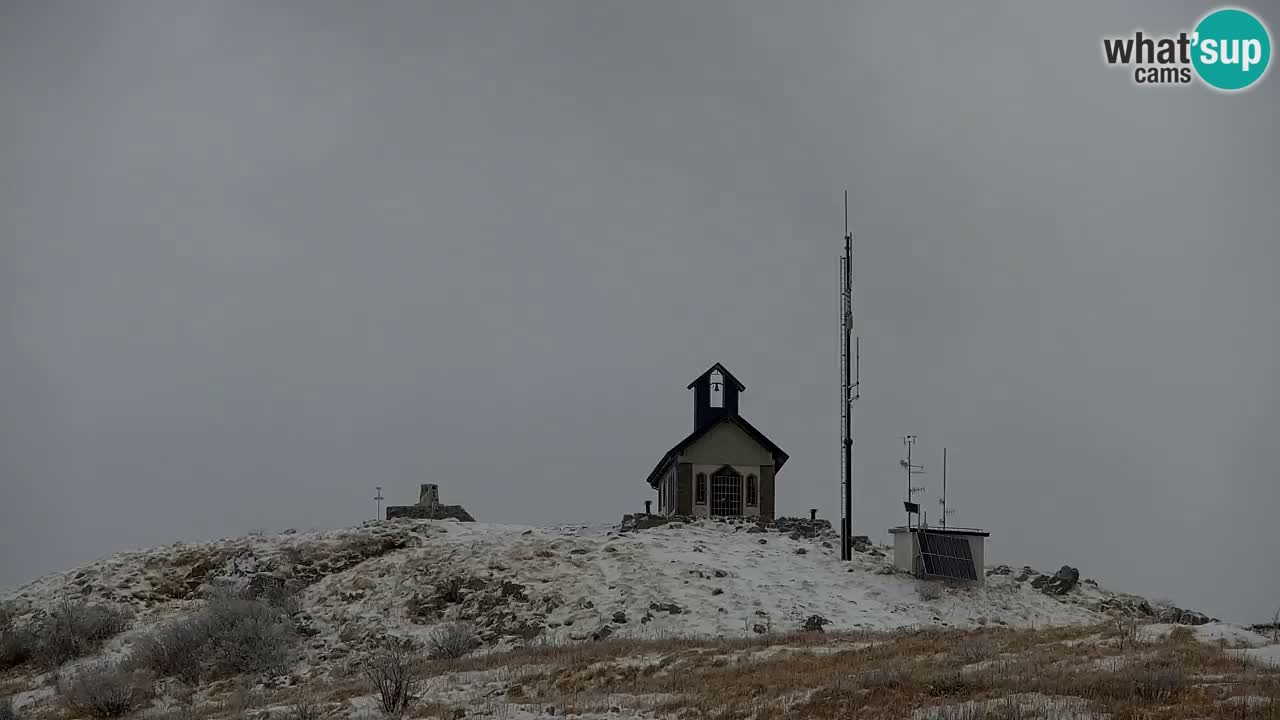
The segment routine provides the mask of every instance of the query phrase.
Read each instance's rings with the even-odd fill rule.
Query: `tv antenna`
[[[853,294],[853,240],[848,224],[848,193],[845,189],[844,196],[845,230],[844,238],[844,252],[840,260],[840,319],[841,431],[841,559],[847,561],[852,559],[852,454],[853,442],[852,427],[853,405],[860,395],[859,367],[860,363],[860,350],[858,340],[854,333]]]
[[[943,453],[942,478],[942,494],[939,500],[941,507],[941,526],[945,530],[948,517],[956,512],[954,509],[948,509],[947,504],[947,450],[944,446]]]
[[[382,488],[381,486],[375,486],[376,490],[375,500],[377,505],[377,515],[375,516],[375,520],[382,520],[382,513],[381,509],[382,505],[383,497],[381,492]]]
[[[916,435],[910,434],[902,437],[906,451],[906,457],[900,460],[900,466],[904,468],[906,474],[907,488],[907,494],[904,502],[907,509],[907,527],[910,528],[912,512],[920,514],[920,506],[914,502],[913,497],[926,489],[923,485],[919,486],[912,485],[912,477],[925,474],[924,466],[913,464],[912,459],[913,448],[918,439]]]

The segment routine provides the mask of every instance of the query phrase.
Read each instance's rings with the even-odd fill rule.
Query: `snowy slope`
[[[644,637],[704,635],[729,636],[751,633],[756,624],[777,631],[794,631],[809,615],[818,614],[831,621],[830,629],[888,629],[920,624],[1040,626],[1098,622],[1100,614],[1047,596],[1005,577],[991,577],[986,588],[947,590],[937,600],[921,600],[914,578],[893,572],[889,558],[856,553],[854,563],[841,563],[837,550],[810,539],[793,540],[778,533],[748,534],[744,526],[710,522],[691,526],[658,528],[621,535],[610,528],[590,527],[548,529],[486,524],[445,524],[446,531],[425,545],[370,561],[360,576],[380,578],[357,599],[341,594],[352,581],[341,574],[328,578],[308,592],[308,604],[319,623],[332,611],[356,613],[366,618],[404,619],[404,598],[440,572],[418,575],[408,567],[442,568],[469,577],[493,577],[523,585],[530,598],[555,598],[555,608],[533,614],[553,632],[568,636],[592,632],[620,611],[629,619],[616,628],[620,634]],[[680,613],[651,609],[652,605],[678,605]],[[648,613],[653,621],[638,622]]]
[[[251,578],[262,575],[300,580],[306,586],[302,605],[317,633],[310,646],[321,655],[341,654],[383,634],[424,635],[441,621],[463,620],[487,627],[491,643],[519,635],[579,640],[609,623],[617,635],[642,637],[723,636],[792,631],[814,613],[831,621],[828,629],[889,629],[921,624],[1039,626],[1094,623],[1103,617],[1089,607],[1107,592],[1086,586],[1059,600],[1002,575],[989,577],[984,588],[946,589],[936,599],[923,599],[916,580],[893,570],[889,557],[857,553],[852,563],[841,562],[830,538],[794,539],[776,532],[747,533],[747,526],[713,522],[669,526],[623,534],[610,527],[539,528],[492,524],[401,520],[336,531],[246,537],[199,544],[182,544],[110,556],[73,571],[47,576],[0,598],[21,610],[47,608],[63,596],[130,604],[139,615],[139,627],[189,608],[208,583],[220,578]],[[432,605],[430,598],[452,579],[465,584],[458,598]]]

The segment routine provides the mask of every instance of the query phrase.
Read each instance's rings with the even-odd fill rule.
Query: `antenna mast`
[[[907,530],[911,529],[912,499],[914,495],[925,490],[925,486],[913,486],[912,481],[912,476],[925,474],[924,466],[912,464],[912,450],[917,441],[917,435],[907,435],[902,437],[906,450],[906,457],[900,460],[900,466],[906,470],[907,490],[906,501],[907,509]],[[915,511],[919,512],[918,504]]]
[[[860,356],[857,340],[854,336],[853,293],[853,243],[848,224],[848,194],[846,189],[844,196],[845,226],[844,251],[840,263],[840,299],[841,331],[840,335],[841,387],[841,560],[852,560],[852,425],[853,403],[859,396],[859,384],[858,367]],[[851,343],[853,348],[851,365]]]
[[[382,488],[381,486],[375,486],[376,490],[375,500],[377,505],[377,514],[374,520],[382,520],[382,509],[381,511],[383,497],[381,492]]]
[[[942,507],[941,522],[943,529],[946,529],[947,518],[951,515],[955,513],[955,509],[947,509],[947,482],[946,478],[947,468],[947,450],[944,446],[943,453],[942,478],[942,495],[939,501]]]

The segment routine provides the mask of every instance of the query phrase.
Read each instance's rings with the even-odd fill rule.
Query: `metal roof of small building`
[[[923,528],[917,527],[907,528],[903,526],[897,526],[889,529],[890,534],[900,534],[908,532],[922,532],[953,535],[963,535],[989,537],[991,532],[984,530],[975,528],[937,527],[932,526]]]
[[[770,453],[774,460],[775,473],[780,470],[790,456],[741,416],[735,413],[721,416],[693,432],[667,451],[647,479],[648,484],[657,488],[658,478],[682,451],[702,437],[712,429],[725,422],[732,423],[740,428]],[[728,376],[727,371],[723,371]]]

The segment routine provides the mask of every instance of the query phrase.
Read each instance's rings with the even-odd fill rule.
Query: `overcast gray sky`
[[[119,549],[271,529],[343,526],[372,517],[375,484],[394,502],[411,502],[426,481],[485,521],[603,524],[642,507],[647,471],[692,425],[688,381],[719,360],[747,385],[740,410],[792,455],[779,480],[779,512],[837,517],[837,267],[845,186],[857,243],[857,305],[864,387],[856,418],[856,531],[879,537],[901,520],[900,434],[917,432],[934,502],[942,447],[949,447],[954,522],[991,528],[990,560],[1053,569],[1067,562],[1105,584],[1239,620],[1262,621],[1280,602],[1277,540],[1280,313],[1279,77],[1233,97],[1198,87],[1142,89],[1100,59],[1103,35],[1187,30],[1212,6],[1183,2],[996,3],[714,2],[49,2],[0,4],[0,585],[13,584]],[[1277,28],[1280,3],[1251,6]]]

